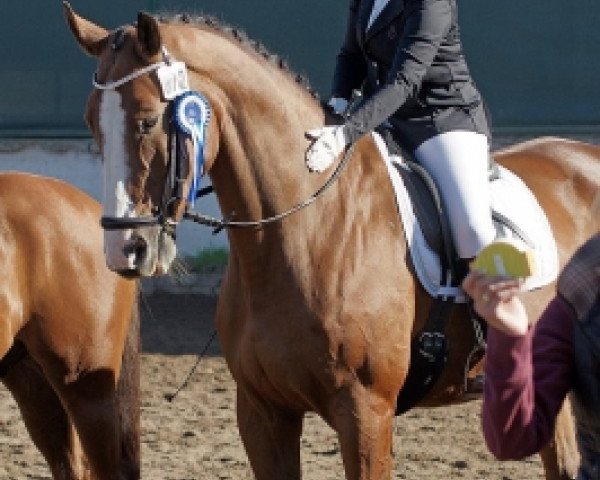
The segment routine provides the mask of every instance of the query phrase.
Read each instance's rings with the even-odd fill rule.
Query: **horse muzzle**
[[[175,229],[173,225],[163,225],[155,221],[149,221],[145,218],[134,218],[112,219],[108,221],[104,217],[101,225],[105,226],[105,254],[108,267],[112,270],[127,278],[146,277],[168,273],[170,267],[176,256]]]

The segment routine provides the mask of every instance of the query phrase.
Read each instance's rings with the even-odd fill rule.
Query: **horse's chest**
[[[220,341],[232,375],[240,388],[246,388],[250,391],[260,392],[261,396],[277,402],[295,405],[299,408],[306,408],[307,386],[321,381],[315,377],[328,375],[324,349],[320,346],[325,344],[317,333],[309,335],[310,331],[290,326],[281,325],[276,328],[268,322],[249,319],[236,327],[222,319],[219,326]],[[296,394],[303,391],[302,395]]]
[[[306,385],[311,385],[314,369],[309,363],[305,353],[300,354],[288,345],[268,343],[268,346],[257,343],[246,347],[238,358],[232,373],[239,386],[248,386],[251,392],[260,392],[261,398],[267,398],[274,402],[294,406],[299,409],[310,407],[305,401],[307,397]],[[299,396],[297,392],[304,392]]]

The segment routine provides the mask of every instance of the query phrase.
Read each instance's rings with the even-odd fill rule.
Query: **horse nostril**
[[[146,240],[140,236],[136,236],[129,241],[123,248],[123,253],[127,256],[133,255],[134,258],[139,260],[144,257],[148,249],[148,245]]]

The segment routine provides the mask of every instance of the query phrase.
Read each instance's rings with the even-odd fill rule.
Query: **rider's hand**
[[[497,276],[491,277],[477,271],[471,271],[464,279],[462,286],[466,293],[473,299],[475,311],[487,321],[489,325],[506,334],[514,336],[522,336],[528,331],[528,316],[519,295],[521,289],[522,281],[518,279]]]
[[[310,139],[315,140],[306,152],[306,163],[308,168],[312,171],[321,172],[329,168],[346,147],[347,143],[343,129],[343,126],[327,126],[316,129],[306,132],[306,136]]]

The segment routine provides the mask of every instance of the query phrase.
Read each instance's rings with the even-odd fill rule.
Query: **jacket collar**
[[[404,10],[404,0],[390,0],[380,13],[377,18],[375,18],[370,28],[366,30],[370,16],[375,0],[368,0],[363,2],[359,18],[361,33],[363,34],[365,41],[368,41],[371,37],[384,28]]]

